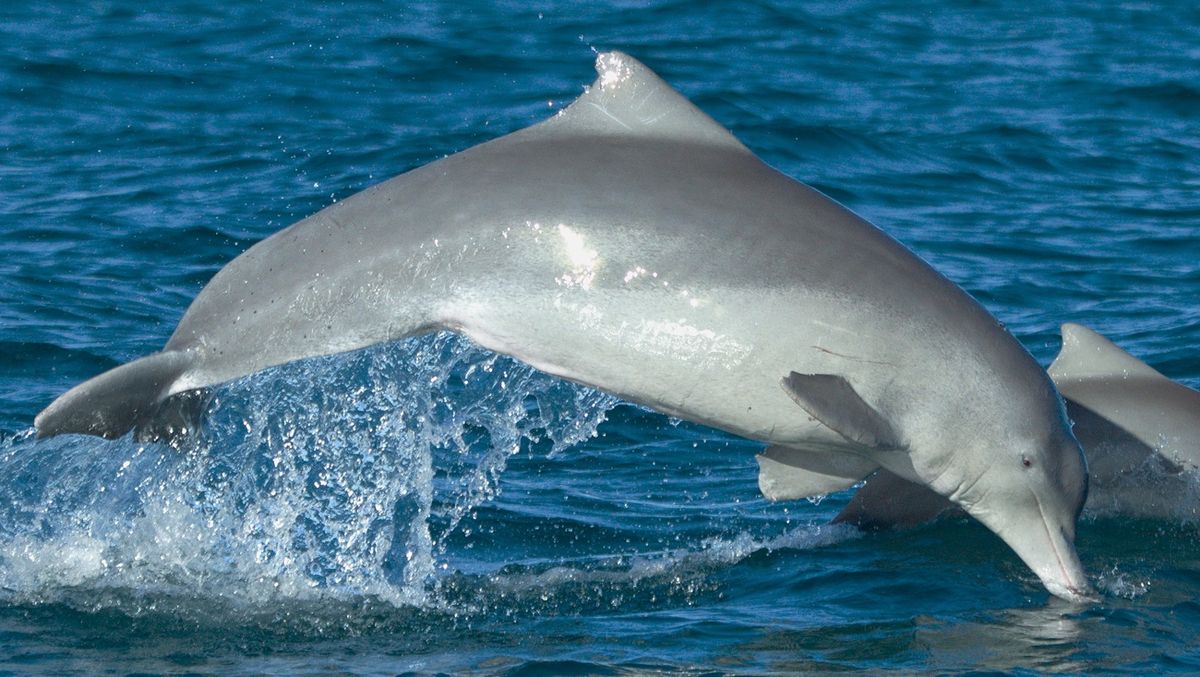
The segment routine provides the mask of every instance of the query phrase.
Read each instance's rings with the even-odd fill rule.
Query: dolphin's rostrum
[[[768,443],[759,483],[770,498],[800,496],[846,487],[881,467],[955,501],[1004,539],[1056,595],[1079,599],[1090,589],[1074,548],[1075,522],[1086,492],[1085,466],[1052,384],[1028,353],[975,301],[887,235],[828,198],[766,166],[725,130],[633,58],[612,51],[597,58],[598,79],[577,101],[545,122],[429,164],[361,192],[263,240],[220,270],[193,303],[161,352],[116,368],[68,391],[36,418],[38,434],[83,433],[115,437],[154,418],[166,399],[276,365],[439,329],[459,331],[486,348],[514,356],[541,370],[605,390],[657,410]]]

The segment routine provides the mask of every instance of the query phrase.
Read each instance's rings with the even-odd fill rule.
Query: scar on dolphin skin
[[[875,364],[894,367],[894,364],[886,361],[872,360],[865,358],[836,352],[818,345],[812,345],[811,347],[824,353],[845,359],[871,364]]]

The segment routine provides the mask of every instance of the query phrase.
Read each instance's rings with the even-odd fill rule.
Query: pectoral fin
[[[833,519],[834,524],[843,522],[869,529],[900,528],[914,527],[934,519],[947,510],[957,509],[956,505],[927,487],[902,478],[886,470],[880,469],[855,494],[848,505]]]
[[[827,374],[802,374],[792,372],[782,380],[783,388],[795,402],[814,418],[852,442],[874,449],[897,449],[901,447],[897,436],[889,422],[876,410],[863,400],[850,383],[840,376]]]
[[[859,481],[878,467],[874,462],[853,454],[844,454],[813,452],[775,445],[768,448],[757,456],[759,467],[759,487],[764,496],[771,500],[782,500],[804,498],[823,495],[844,489]]]

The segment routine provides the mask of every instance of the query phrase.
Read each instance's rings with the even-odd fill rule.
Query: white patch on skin
[[[737,340],[717,333],[711,330],[698,328],[683,321],[657,321],[649,320],[639,322],[636,331],[638,335],[637,342],[646,353],[695,364],[700,368],[714,366],[731,371],[750,354],[751,348]]]

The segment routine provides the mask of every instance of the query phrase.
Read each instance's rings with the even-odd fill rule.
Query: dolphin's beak
[[[1040,579],[1045,587],[1051,594],[1069,601],[1079,603],[1095,602],[1097,598],[1088,581],[1075,549],[1072,539],[1068,539],[1064,533],[1044,521],[1046,546],[1036,546],[1034,552],[1028,553],[1016,550],[1018,554]]]
[[[1071,510],[1047,511],[1035,492],[1030,491],[1032,501],[1022,506],[1021,510],[1013,511],[1014,506],[1009,506],[1008,512],[989,512],[974,515],[1004,540],[1039,578],[1047,590],[1053,595],[1075,603],[1095,602],[1097,598],[1088,581],[1074,545],[1075,514]],[[1064,513],[1061,517],[1055,513]]]

